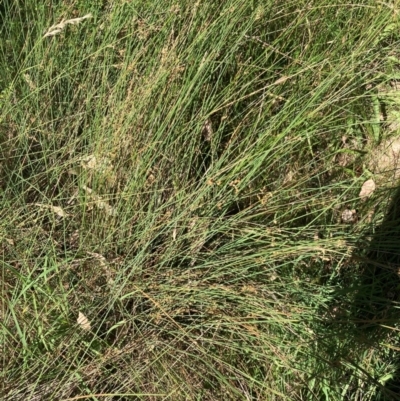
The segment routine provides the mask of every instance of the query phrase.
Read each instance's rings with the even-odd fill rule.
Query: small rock
[[[375,191],[376,187],[375,183],[373,179],[370,179],[363,183],[360,193],[359,194],[359,195],[362,200],[364,200],[370,197],[374,191]]]
[[[347,209],[346,209],[342,212],[341,216],[342,222],[348,224],[353,223],[357,221],[357,215],[356,210],[352,209],[353,210]]]

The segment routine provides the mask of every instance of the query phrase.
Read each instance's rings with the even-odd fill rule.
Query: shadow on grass
[[[361,345],[360,349],[368,350],[368,357],[373,358],[376,351],[385,366],[393,366],[389,375],[382,372],[363,372],[371,380],[375,382],[379,389],[376,395],[376,400],[400,400],[400,350],[399,333],[400,321],[400,188],[397,188],[388,207],[383,222],[373,233],[367,249],[361,249],[354,255],[355,259],[360,260],[360,267],[361,277],[358,283],[352,290],[351,319],[355,324],[355,345]]]

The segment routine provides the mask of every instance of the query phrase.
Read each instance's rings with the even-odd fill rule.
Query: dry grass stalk
[[[88,19],[92,17],[92,13],[88,13],[90,14],[87,14],[82,17],[62,21],[58,24],[51,26],[48,30],[43,37],[43,38],[51,36],[54,36],[61,32],[68,24],[75,25],[79,24],[81,22],[86,19]]]

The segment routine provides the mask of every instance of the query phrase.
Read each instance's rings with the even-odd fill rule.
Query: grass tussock
[[[0,149],[1,351],[1,398],[5,400],[388,400],[397,398],[399,372],[398,253],[396,166],[387,156],[385,172],[370,168],[371,155],[384,143],[397,138],[398,128],[394,125],[400,104],[396,86],[399,75],[399,3],[364,0],[356,2],[319,0],[277,1],[118,1],[94,0],[42,1],[4,0],[0,5]],[[372,194],[358,196],[368,179],[377,183]]]

